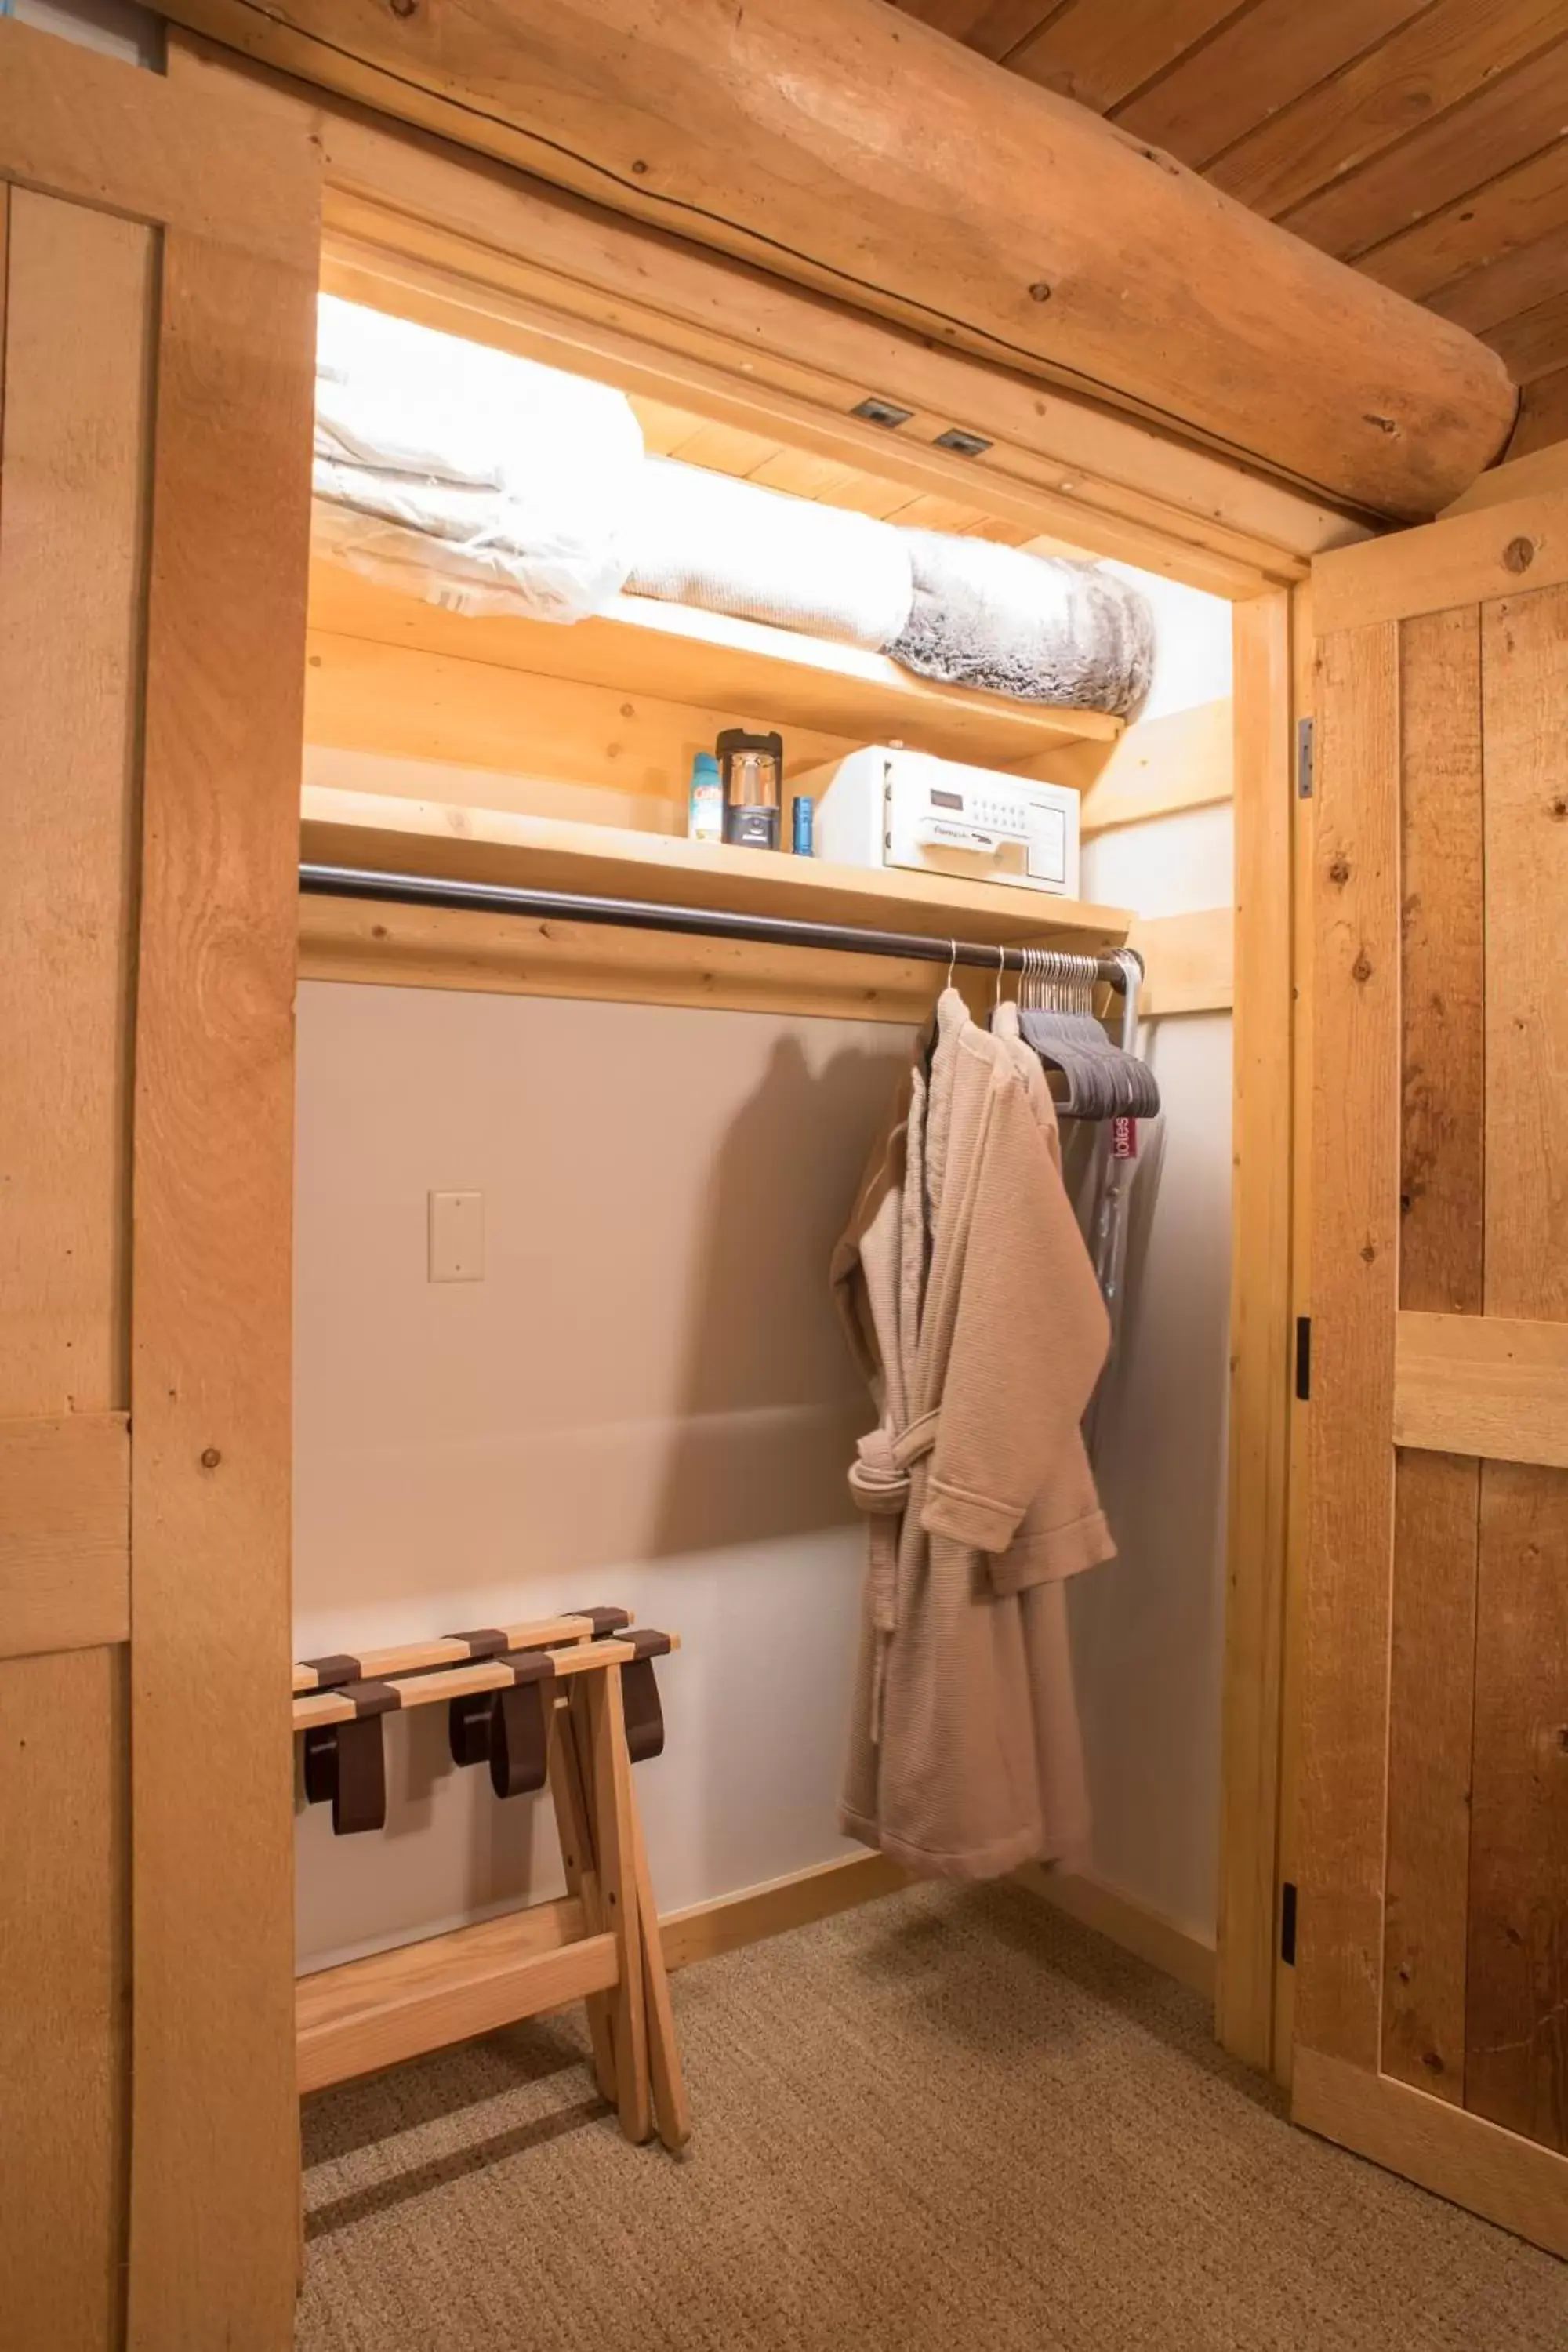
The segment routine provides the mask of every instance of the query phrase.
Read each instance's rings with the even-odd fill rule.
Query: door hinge
[[[1283,1963],[1294,1967],[1296,1959],[1298,1890],[1294,1882],[1282,1883],[1281,1894],[1280,1957]]]
[[[1297,1401],[1307,1402],[1310,1400],[1311,1359],[1311,1318],[1303,1315],[1295,1319],[1295,1357],[1294,1392]]]
[[[1298,719],[1297,735],[1297,787],[1299,798],[1312,797],[1314,786],[1314,719],[1309,715]]]

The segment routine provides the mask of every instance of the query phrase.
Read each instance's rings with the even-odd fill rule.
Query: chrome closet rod
[[[436,906],[507,915],[554,918],[635,929],[876,955],[1017,973],[1026,969],[1024,949],[790,919],[303,862],[299,868],[301,893],[422,906]],[[1077,959],[1086,967],[1092,961],[1098,980],[1124,990],[1127,966],[1110,954]]]

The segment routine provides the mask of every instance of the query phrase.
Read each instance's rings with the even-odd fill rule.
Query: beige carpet
[[[523,2029],[320,2097],[306,2117],[309,2261],[299,2341],[310,2352],[1562,2352],[1568,2344],[1568,2268],[1287,2125],[1272,2092],[1214,2051],[1201,2001],[1016,1891],[922,1888],[681,1974],[675,1993],[697,2120],[686,2159],[628,2147],[593,2095],[574,2018]]]

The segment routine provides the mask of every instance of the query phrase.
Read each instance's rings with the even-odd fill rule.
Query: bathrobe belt
[[[872,1625],[879,1634],[891,1634],[897,1626],[897,1573],[900,1528],[910,1495],[910,1467],[935,1447],[939,1412],[934,1409],[914,1419],[901,1433],[880,1426],[858,1441],[858,1458],[848,1470],[848,1483],[855,1506],[868,1517],[868,1586]]]

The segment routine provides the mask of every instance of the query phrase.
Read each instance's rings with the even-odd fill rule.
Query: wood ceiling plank
[[[669,453],[681,462],[733,476],[745,477],[776,453],[777,442],[742,427],[693,418],[690,435],[676,444]]]
[[[912,498],[889,511],[885,520],[900,527],[956,534],[967,533],[984,525],[987,519],[983,509],[934,494]],[[1026,530],[1020,536],[1028,536]]]
[[[1418,301],[1465,274],[1529,245],[1568,223],[1568,125],[1546,147],[1359,256],[1357,268]]]
[[[782,446],[752,470],[747,478],[760,485],[795,496],[838,504],[838,491],[857,480],[873,478],[892,496],[900,486],[862,474],[836,457]]]
[[[1476,184],[1479,156],[1495,173],[1553,143],[1568,123],[1568,44],[1561,43],[1547,54],[1495,79],[1467,102],[1337,181],[1291,211],[1284,224],[1292,233],[1342,258],[1355,260],[1364,251],[1465,196]]]
[[[1058,10],[1060,0],[895,0],[903,12],[948,34],[987,58],[1000,59]]]
[[[1113,120],[1195,168],[1205,169],[1221,153],[1424,9],[1428,0],[1319,0],[1309,8],[1297,0],[1255,0],[1137,95],[1111,110]]]
[[[1507,455],[1513,458],[1568,439],[1568,364],[1531,382],[1524,390],[1518,425]]]
[[[1426,296],[1426,306],[1479,334],[1528,313],[1568,289],[1568,224],[1560,224],[1554,232],[1484,264]]]
[[[1563,30],[1562,0],[1436,0],[1435,4],[1241,141],[1215,163],[1208,176],[1229,194],[1272,217],[1280,217],[1341,175],[1364,163],[1445,111],[1457,107],[1484,82],[1529,58],[1549,45]]]
[[[1568,358],[1568,292],[1567,289],[1530,310],[1487,330],[1482,337],[1502,357],[1515,381],[1522,384],[1555,372]]]
[[[1072,0],[1005,57],[1008,68],[1024,78],[1103,114],[1167,68],[1232,13],[1237,0],[1125,0],[1108,9],[1101,0]]]

